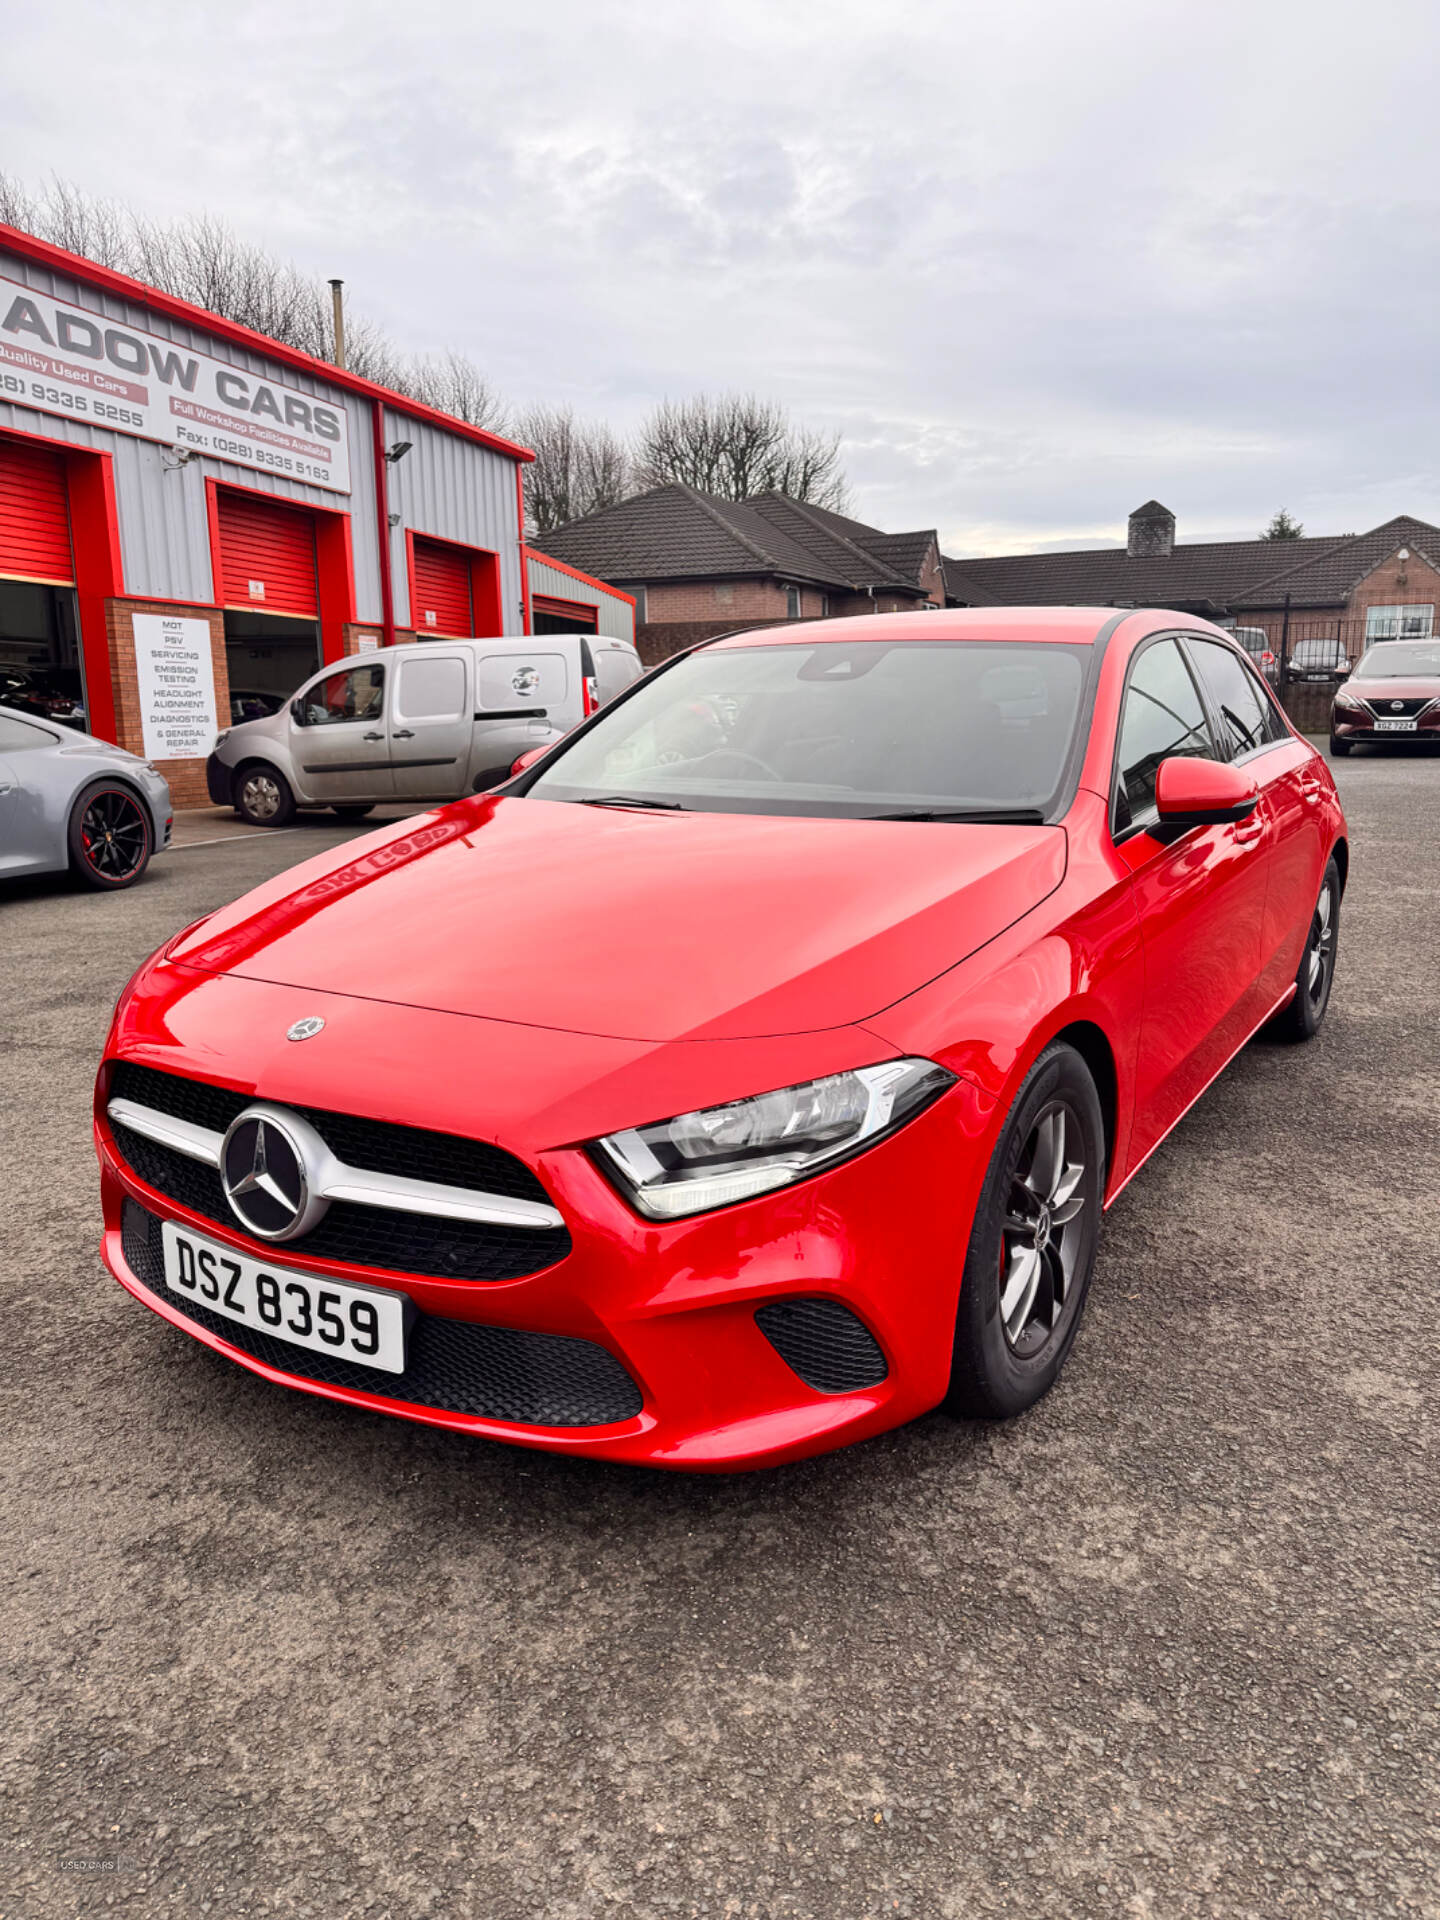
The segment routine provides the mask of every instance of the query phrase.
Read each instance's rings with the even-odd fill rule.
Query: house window
[[[635,601],[634,619],[637,625],[645,623],[648,619],[647,600],[647,589],[645,585],[636,585],[630,589]]]
[[[1371,606],[1366,611],[1366,642],[1401,639],[1428,639],[1433,636],[1434,604],[1406,604],[1387,606]]]
[[[786,618],[792,620],[798,620],[801,616],[801,590],[796,586],[789,586],[786,590]]]

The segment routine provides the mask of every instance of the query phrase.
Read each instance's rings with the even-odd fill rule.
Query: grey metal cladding
[[[388,466],[389,511],[401,517],[391,531],[391,569],[396,625],[403,629],[411,627],[405,534],[411,531],[498,553],[504,633],[522,632],[519,524],[514,461],[471,440],[441,430],[392,407],[385,408],[385,446],[408,440],[412,451]]]
[[[532,550],[529,565],[531,595],[539,594],[597,607],[598,631],[603,635],[634,642],[634,612],[628,601],[617,599],[614,594],[587,585],[557,567],[549,565]]]

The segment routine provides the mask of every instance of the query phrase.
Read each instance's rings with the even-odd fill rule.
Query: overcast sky
[[[37,186],[52,172],[160,217],[205,209],[316,273],[345,275],[351,299],[417,351],[454,346],[475,357],[513,401],[563,400],[629,428],[656,398],[735,386],[781,399],[805,420],[842,431],[857,513],[893,530],[936,524],[954,554],[1120,539],[1127,512],[1153,494],[1176,511],[1181,539],[1249,537],[1283,504],[1317,534],[1358,530],[1403,510],[1440,521],[1440,404],[1436,391],[1440,269],[1440,9],[1430,0],[1087,0],[994,0],[990,6],[843,0],[548,0],[545,6],[250,0],[236,6],[72,0],[8,13],[0,78],[0,167]]]

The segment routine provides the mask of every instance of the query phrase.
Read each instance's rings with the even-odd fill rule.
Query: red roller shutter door
[[[74,576],[64,458],[46,448],[0,439],[0,576],[70,585]]]
[[[413,571],[415,598],[412,619],[416,633],[433,633],[450,637],[471,637],[474,633],[470,558],[464,551],[417,537],[413,543]]]
[[[225,606],[310,618],[318,617],[314,521],[308,513],[253,496],[222,492],[218,493],[217,506],[222,581],[220,599]]]

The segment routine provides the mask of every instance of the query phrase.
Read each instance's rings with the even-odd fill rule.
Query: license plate
[[[259,1261],[166,1222],[162,1223],[165,1283],[168,1289],[214,1313],[286,1342],[370,1368],[398,1374],[405,1370],[407,1322],[413,1312],[412,1303],[401,1293],[347,1284]]]
[[[1381,718],[1376,720],[1375,727],[1376,731],[1396,732],[1407,732],[1417,730],[1417,720],[1413,718],[1388,719]]]

